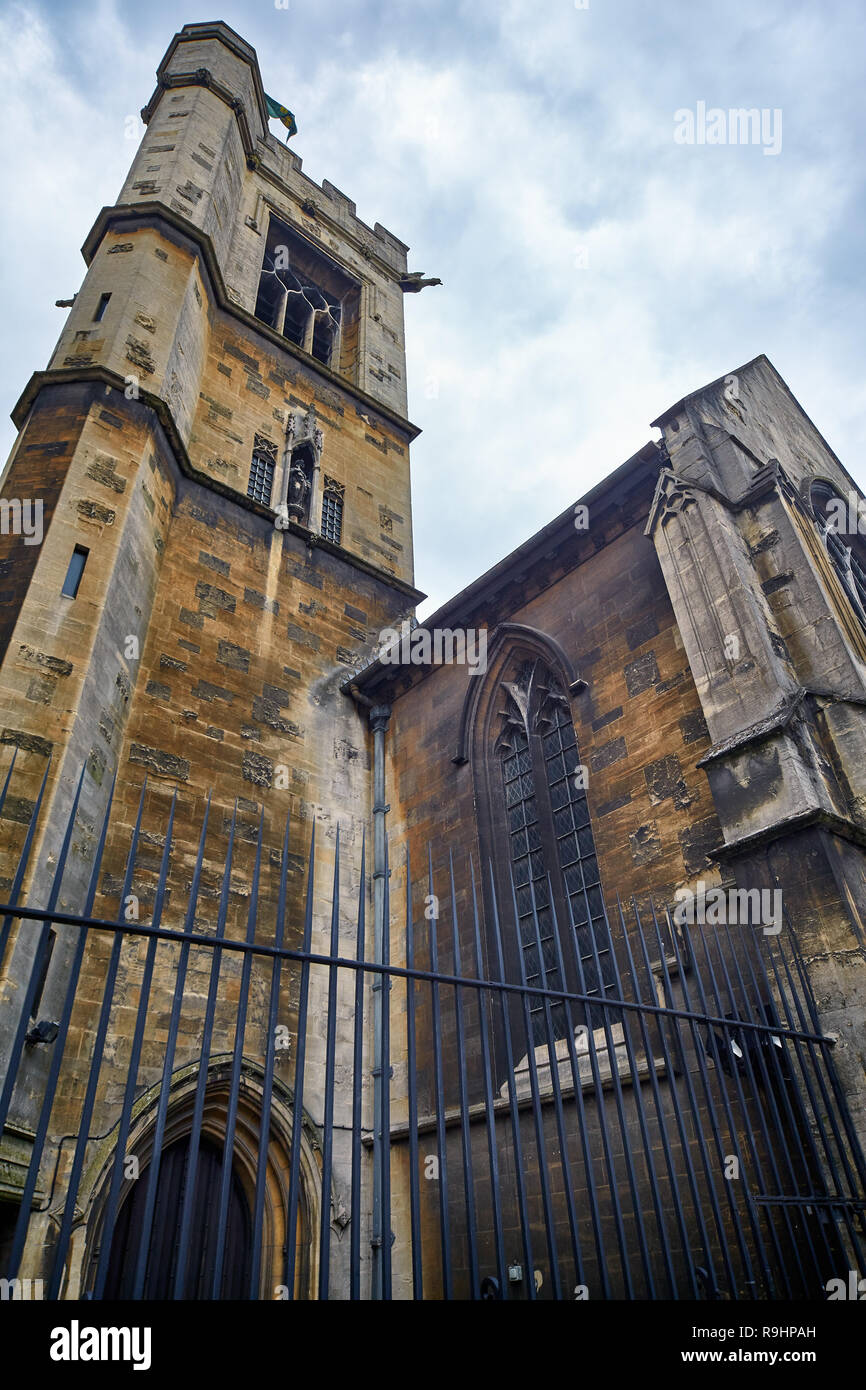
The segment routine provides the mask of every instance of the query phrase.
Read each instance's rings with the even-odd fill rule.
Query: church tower
[[[418,282],[407,274],[406,246],[383,226],[368,227],[339,188],[309,180],[298,157],[269,133],[267,105],[255,51],[223,22],[186,25],[171,41],[142,117],[147,128],[115,206],[102,208],[82,250],[88,268],[47,369],[33,374],[13,412],[19,435],[4,479],[3,499],[40,504],[42,544],[5,527],[0,543],[2,741],[16,760],[3,820],[10,880],[41,796],[24,891],[44,907],[65,828],[77,794],[77,828],[65,865],[58,909],[83,911],[103,818],[113,797],[94,915],[111,918],[122,908],[145,921],[159,908],[163,927],[181,926],[206,811],[209,816],[196,927],[219,930],[223,871],[231,842],[235,856],[222,913],[226,935],[244,935],[259,827],[264,867],[258,893],[264,921],[278,898],[285,821],[290,818],[287,934],[299,933],[303,904],[295,890],[317,824],[317,873],[331,874],[340,824],[341,874],[358,890],[363,826],[372,808],[365,726],[340,686],[370,658],[382,629],[403,621],[421,596],[413,586],[409,446],[417,432],[407,418],[403,294]],[[60,1018],[77,936],[58,926],[43,943],[30,924],[11,933],[0,981],[10,995],[35,972],[41,975],[35,1013]],[[69,1077],[67,1107],[55,1105],[40,1171],[56,1157],[52,1135],[76,1132],[108,959],[96,942],[82,964],[79,995],[90,1007],[72,1019],[66,1056],[82,1055]],[[90,1128],[105,1135],[118,1121],[140,984],[125,947],[117,978],[129,988],[124,1010],[112,1020]],[[23,1051],[3,1155],[19,1174],[27,1170],[49,1065],[44,1048]],[[224,963],[211,1055],[231,1051],[233,1037],[232,960]],[[85,1219],[65,1277],[72,1296],[90,1280],[93,1253]],[[163,1058],[144,1045],[135,1090],[159,1086]],[[145,786],[141,830],[149,847],[125,881],[127,852]],[[267,1013],[252,1009],[245,1046],[267,1055]],[[153,973],[151,1009],[168,1017],[160,952]],[[6,1010],[0,1029],[0,1055],[15,1049],[16,1010]],[[160,851],[173,813],[171,867],[160,891]],[[77,1203],[86,1213],[101,1181],[98,1161]],[[177,1066],[196,1063],[197,1040],[177,1044]],[[290,1028],[294,999],[281,1001],[280,1026]],[[305,1101],[313,1117],[322,1099],[311,1081]],[[331,928],[316,919],[312,946]]]

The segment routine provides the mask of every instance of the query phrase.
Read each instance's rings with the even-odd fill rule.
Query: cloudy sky
[[[81,244],[99,208],[115,201],[136,144],[125,133],[153,89],[155,68],[173,33],[185,22],[222,18],[256,46],[266,91],[295,111],[300,132],[292,143],[313,180],[329,179],[356,201],[359,217],[381,222],[411,246],[410,266],[445,282],[406,301],[410,416],[424,431],[412,451],[417,583],[439,603],[525,539],[653,436],[648,422],[677,398],[765,351],[857,480],[866,484],[863,259],[866,6],[859,0],[587,0],[469,0],[287,0],[187,0],[4,0],[0,5],[4,188],[0,217],[5,324],[0,380],[4,459],[14,435],[7,415],[33,370],[44,366],[63,322],[53,300],[72,296],[82,279]],[[685,145],[674,140],[674,112],[709,107],[756,107],[781,112],[781,151],[766,156],[761,145]]]

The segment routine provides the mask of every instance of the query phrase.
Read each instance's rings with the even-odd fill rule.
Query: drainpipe
[[[369,725],[373,733],[373,880],[374,963],[382,963],[384,958],[386,855],[386,816],[390,808],[385,799],[385,733],[391,716],[391,705],[376,704],[352,685],[349,692],[357,703],[366,708]],[[373,989],[374,1044],[373,1049],[373,1136],[372,1297],[377,1300],[382,1298],[382,1255],[383,1241],[391,1239],[391,1231],[383,1232],[381,1168],[386,1137],[382,1133],[383,1070],[382,1065],[383,1039],[383,989],[390,991],[390,980],[379,974],[374,978]]]

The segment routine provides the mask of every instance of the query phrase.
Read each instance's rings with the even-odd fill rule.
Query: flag
[[[287,141],[298,131],[293,113],[265,93],[267,109],[269,118],[278,118],[288,131]]]

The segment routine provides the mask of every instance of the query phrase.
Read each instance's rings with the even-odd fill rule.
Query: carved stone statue
[[[298,463],[293,463],[289,474],[288,487],[288,509],[290,517],[294,520],[300,522],[305,521],[307,500],[310,492],[310,483],[304,470]]]

